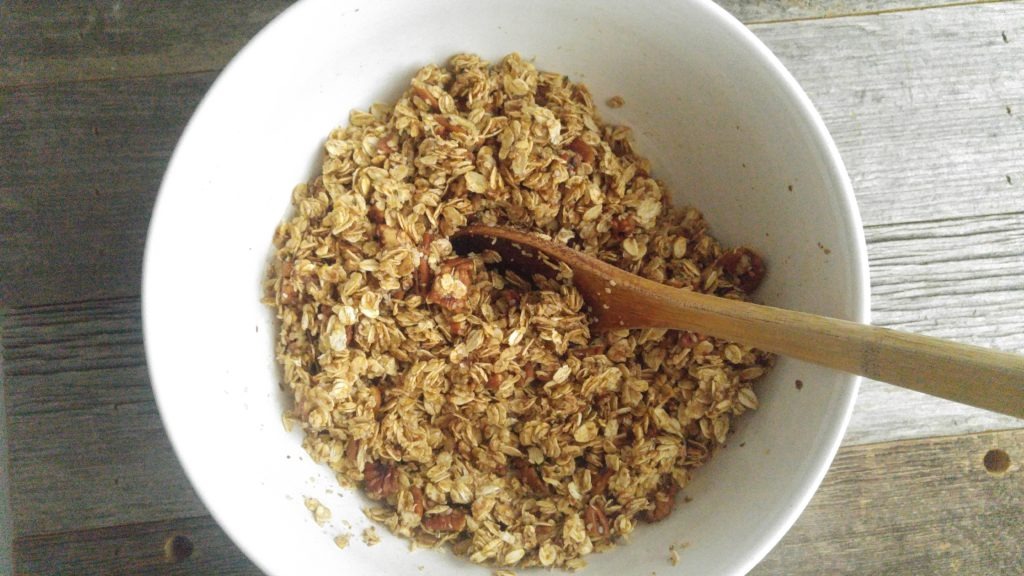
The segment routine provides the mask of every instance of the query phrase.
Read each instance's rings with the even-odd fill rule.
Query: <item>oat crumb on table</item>
[[[379,504],[366,515],[421,547],[445,546],[471,561],[501,568],[539,566],[580,570],[585,556],[623,541],[640,522],[658,522],[670,514],[692,474],[725,442],[735,418],[759,405],[752,386],[772,365],[773,357],[763,351],[690,332],[653,329],[592,332],[585,304],[569,278],[527,280],[495,266],[497,253],[455,255],[448,237],[469,223],[509,226],[546,236],[632,272],[669,285],[734,299],[747,299],[766,273],[763,261],[752,249],[721,247],[697,208],[672,206],[669,193],[634,147],[628,128],[602,123],[588,89],[560,74],[540,71],[513,53],[494,65],[466,54],[417,72],[398,102],[350,112],[348,125],[328,134],[321,173],[292,192],[294,211],[275,231],[275,256],[264,289],[278,317],[277,356],[294,402],[291,415],[304,432],[304,446],[314,460],[332,467],[342,485],[355,486]],[[379,540],[371,527],[362,534],[368,545]]]
[[[339,549],[345,549],[348,545],[352,534],[344,533],[338,535],[334,538],[334,542]]]
[[[608,99],[607,104],[609,108],[616,109],[620,108],[625,105],[625,100],[620,96],[616,95]]]

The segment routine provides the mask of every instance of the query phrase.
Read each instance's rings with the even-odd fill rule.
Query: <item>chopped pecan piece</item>
[[[626,214],[613,218],[610,224],[613,232],[620,236],[627,236],[633,233],[636,229],[637,224],[636,220],[632,214]]]
[[[548,487],[542,480],[535,467],[525,460],[520,459],[515,462],[516,471],[520,480],[535,493],[544,494],[548,494]]]
[[[645,519],[649,522],[657,522],[667,517],[672,511],[674,507],[676,494],[678,490],[678,486],[673,482],[669,486],[669,487],[656,493],[652,499],[654,507],[646,512]]]
[[[603,468],[599,474],[593,479],[591,493],[594,495],[603,495],[614,472],[614,470],[607,468]]]
[[[570,353],[580,358],[602,354],[605,350],[604,346],[598,345],[593,345],[595,346],[582,347],[569,350]]]
[[[419,265],[417,271],[416,282],[420,293],[425,292],[430,284],[431,274],[427,257],[424,254],[420,259]]]
[[[373,407],[373,411],[375,414],[379,412],[381,408],[382,404],[382,395],[379,386],[374,386],[370,388],[370,393],[373,398],[374,405]]]
[[[604,512],[593,504],[589,504],[584,512],[584,521],[587,532],[593,539],[601,539],[608,538],[610,534],[609,522]]]
[[[717,263],[729,275],[734,279],[736,286],[745,292],[750,293],[758,287],[764,278],[766,271],[763,260],[757,253],[746,247],[740,247],[727,251],[718,258]]]
[[[440,127],[440,132],[438,135],[443,137],[454,130],[455,126],[450,122],[446,116],[439,114],[437,114],[433,117]]]
[[[375,500],[379,500],[384,499],[396,493],[398,489],[398,480],[393,467],[383,462],[375,461],[367,464],[364,471],[365,491],[368,497]]]
[[[465,258],[454,258],[442,263],[441,272],[434,280],[431,290],[426,296],[427,301],[441,306],[449,310],[456,312],[465,308],[467,297],[469,293],[469,287],[472,283],[473,262]]]
[[[455,321],[449,323],[449,327],[451,334],[455,336],[461,336],[464,332],[465,326],[465,322],[453,322]]]
[[[425,88],[421,86],[413,86],[412,91],[413,94],[421,99],[429,105],[433,109],[439,109],[438,102],[436,98]]]
[[[287,305],[296,303],[298,299],[298,294],[294,287],[290,284],[282,281],[280,293],[280,303],[283,305]]]
[[[413,499],[413,510],[416,515],[422,516],[425,510],[425,502],[422,490],[418,486],[414,486],[410,489]]]
[[[456,510],[451,510],[443,514],[425,517],[422,521],[423,528],[432,532],[460,532],[465,529],[466,523],[465,514]]]
[[[357,460],[359,450],[361,441],[357,439],[349,440],[349,441],[346,447],[346,458],[350,463],[355,464]]]
[[[381,224],[385,222],[385,217],[384,212],[380,208],[375,205],[371,205],[367,211],[367,216],[370,221],[376,224]]]
[[[594,148],[579,138],[576,138],[569,144],[569,148],[578,154],[582,161],[589,164],[593,164],[596,154]]]
[[[547,541],[551,539],[554,535],[555,530],[553,526],[547,525],[537,525],[535,528],[535,532],[536,538],[538,543],[542,543]]]

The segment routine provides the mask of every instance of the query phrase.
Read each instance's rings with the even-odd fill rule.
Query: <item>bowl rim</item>
[[[190,464],[179,429],[169,420],[168,401],[160,384],[161,376],[153,371],[153,359],[158,353],[153,348],[149,334],[157,322],[157,312],[154,307],[152,271],[158,266],[151,249],[157,222],[164,213],[170,186],[171,174],[180,167],[182,151],[207,113],[214,95],[222,85],[230,82],[255,47],[317,6],[322,0],[299,0],[274,17],[249,40],[218,74],[196,107],[177,142],[161,181],[151,216],[144,249],[141,282],[142,327],[147,370],[161,422],[177,459],[197,496],[220,527],[247,558],[263,571],[269,573],[265,559],[253,552],[232,526],[215,500],[197,479],[197,474]],[[849,320],[867,324],[871,321],[869,266],[863,224],[850,179],[838,149],[811,99],[774,53],[744,24],[712,0],[672,0],[679,3],[687,3],[706,11],[751,48],[787,98],[796,105],[796,112],[809,130],[813,142],[821,150],[828,179],[835,184],[835,195],[841,207],[840,219],[845,220],[850,235],[845,239],[850,253],[849,269],[852,299]],[[793,526],[816,492],[835,458],[850,420],[862,378],[851,374],[846,375],[842,392],[833,403],[835,425],[827,429],[826,437],[820,439],[826,447],[826,455],[799,488],[787,514],[776,523],[772,534],[762,540],[759,549],[749,552],[739,574],[745,574],[759,564]]]

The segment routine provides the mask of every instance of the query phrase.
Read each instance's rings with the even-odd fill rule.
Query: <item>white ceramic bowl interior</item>
[[[620,94],[627,104],[616,111],[601,107],[606,120],[633,126],[640,151],[652,159],[655,175],[667,182],[677,201],[702,208],[715,233],[726,245],[747,244],[765,253],[770,272],[758,296],[764,303],[862,321],[869,319],[866,256],[857,208],[836,149],[805,94],[754,35],[708,0],[613,2],[520,0],[515,2],[448,1],[444,2],[304,0],[277,18],[230,63],[203,100],[181,139],[163,181],[147,242],[143,292],[146,351],[154,390],[168,434],[193,485],[218,522],[247,555],[269,574],[463,574],[489,575],[493,571],[436,551],[411,551],[381,528],[383,543],[369,549],[355,535],[347,549],[339,550],[331,539],[342,531],[357,534],[369,524],[359,509],[367,503],[358,494],[338,489],[329,470],[311,462],[300,447],[300,432],[285,433],[280,420],[287,401],[278,388],[271,312],[258,302],[273,230],[288,211],[290,190],[316,171],[322,143],[330,129],[346,122],[349,110],[396,98],[416,68],[467,51],[495,60],[514,50],[535,60],[539,68],[562,72],[589,86],[597,102]],[[840,442],[856,392],[856,378],[783,358],[759,390],[763,408],[741,420],[735,436],[685,491],[692,499],[661,524],[641,527],[627,545],[589,558],[589,574],[741,574],[757,563],[790,527],[818,486]],[[317,526],[302,503],[305,496],[316,497],[334,513],[329,525]],[[687,543],[675,568],[668,563],[670,544]]]

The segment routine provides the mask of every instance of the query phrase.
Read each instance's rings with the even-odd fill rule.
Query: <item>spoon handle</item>
[[[868,325],[681,290],[637,278],[642,286],[631,286],[644,292],[648,297],[642,300],[634,298],[632,307],[624,300],[617,302],[613,313],[601,318],[601,327],[610,328],[623,321],[625,325],[687,329],[739,342],[780,354],[897,385],[928,394],[1024,419],[1024,356]]]

